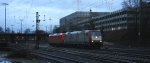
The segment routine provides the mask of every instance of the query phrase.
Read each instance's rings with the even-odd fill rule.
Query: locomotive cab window
[[[99,32],[92,32],[90,33],[94,36],[101,36],[101,33]]]

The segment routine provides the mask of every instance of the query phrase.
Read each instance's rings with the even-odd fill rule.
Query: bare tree
[[[124,0],[122,4],[123,8],[127,8],[128,9],[140,6],[140,0]],[[150,2],[150,0],[142,0],[142,2]]]
[[[54,26],[53,33],[59,33],[60,31],[60,27],[56,26]]]
[[[11,32],[10,28],[6,28],[6,33],[11,33]]]
[[[0,27],[0,33],[3,33],[4,32],[2,27]]]
[[[29,28],[25,30],[24,33],[26,34],[31,33],[31,30]]]
[[[123,8],[129,9],[134,7],[138,7],[139,5],[139,0],[124,0],[122,4],[123,6]]]

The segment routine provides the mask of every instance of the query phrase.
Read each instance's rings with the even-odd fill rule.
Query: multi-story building
[[[113,41],[118,41],[118,42],[124,39],[128,39],[124,36],[129,35],[126,33],[130,31],[128,29],[132,28],[133,29],[137,28],[135,26],[135,24],[136,20],[135,20],[133,16],[134,16],[135,13],[134,12],[136,11],[132,10],[133,11],[126,9],[122,9],[114,12],[111,12],[111,13],[100,16],[95,17],[91,19],[92,20],[87,19],[80,21],[79,26],[83,27],[88,24],[89,24],[90,21],[93,21],[95,25],[95,28],[98,29],[102,30],[102,28],[104,33],[103,37],[104,35],[104,40],[112,42]]]
[[[71,14],[60,19],[60,27],[62,31],[62,32],[71,31],[78,29],[77,27],[79,22],[86,19],[90,19],[91,17],[95,17],[101,15],[108,14],[108,12],[88,12],[78,11],[76,12],[75,12]]]
[[[134,10],[124,9],[123,9],[113,12],[110,14],[103,16],[95,18],[96,20],[95,22],[97,30],[98,29],[103,29],[104,35],[104,40],[112,42],[112,41],[115,42],[120,42],[124,43],[121,41],[129,42],[131,39],[131,41],[136,39],[136,36],[135,35],[137,31],[136,30],[136,25],[137,19],[136,21],[134,16],[136,15],[136,14]],[[131,36],[129,36],[130,34]],[[132,36],[132,38],[130,37]]]

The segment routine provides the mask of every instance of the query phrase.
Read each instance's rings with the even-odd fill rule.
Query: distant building
[[[89,12],[78,11],[76,12],[75,12],[71,14],[60,19],[60,26],[62,31],[72,31],[78,29],[75,27],[77,27],[79,22],[86,19],[90,19],[92,17],[100,16],[101,15],[108,14],[108,12]],[[92,13],[92,15],[90,14]]]

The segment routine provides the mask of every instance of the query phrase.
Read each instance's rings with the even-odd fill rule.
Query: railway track
[[[113,51],[113,52],[136,53],[136,54],[142,54],[143,55],[144,54],[144,55],[149,55],[150,52],[150,49],[133,49],[133,48],[114,48],[114,47],[107,47],[107,48],[105,47],[103,49],[100,49],[105,51]],[[108,49],[107,49],[108,48]]]
[[[150,59],[150,53],[149,55],[150,51],[149,49],[125,49],[117,48],[113,48],[111,49],[107,49],[101,50],[103,51],[107,51],[105,52],[110,51],[113,53],[116,53],[117,54],[131,57],[140,58],[146,59]],[[101,51],[97,51],[100,52],[101,52]],[[96,50],[95,49],[95,51],[96,51]]]
[[[34,54],[35,55],[40,56],[38,57],[44,58],[49,60],[53,60],[54,62],[55,63],[55,62],[60,63],[67,63],[65,62],[72,63],[150,63],[150,55],[148,54],[149,50],[145,50],[131,49],[126,49],[116,48],[100,49],[94,49],[90,50],[84,49],[68,48],[58,47],[51,47],[47,48],[40,48],[40,49],[35,51]]]
[[[127,59],[122,59],[120,55],[120,57],[118,56],[113,56],[113,54],[111,53],[107,54],[109,53],[103,54],[99,54],[86,52],[74,51],[62,49],[50,49],[52,50],[61,52],[70,54],[75,55],[77,55],[81,57],[88,58],[92,60],[96,60],[100,62],[109,63],[118,63],[116,62],[129,63],[134,61],[125,60]]]
[[[40,52],[42,51],[37,51],[33,53],[35,55],[39,57],[41,57],[41,58],[46,60],[46,59],[50,61],[56,63],[54,62],[59,63],[68,63],[66,62],[71,63],[77,63],[77,61],[72,60],[60,57],[61,56],[57,56],[50,54],[46,53],[48,52],[42,52],[44,51]]]
[[[70,54],[77,55],[79,56],[88,58],[94,60],[105,62],[112,62],[110,63],[114,62],[113,63],[119,62],[126,63],[142,62],[140,63],[146,62],[150,63],[150,55],[138,54],[134,53],[133,55],[133,53],[129,53],[125,52],[126,50],[123,52],[122,50],[121,53],[119,49],[117,53],[117,50],[113,51],[107,51],[109,50],[105,51],[103,50],[97,51],[98,50],[92,51],[97,53],[92,53],[88,51],[85,52],[84,50],[84,52],[72,50],[64,49],[66,48],[62,49],[52,48],[49,50],[52,50],[61,52]]]
[[[60,52],[62,53],[58,52],[50,52],[42,50],[37,50],[33,53],[31,53],[42,58],[49,60],[51,60],[55,63],[55,62],[60,63],[98,63],[100,62],[96,61],[90,59],[84,58],[77,56],[69,55],[68,53],[64,53]]]

